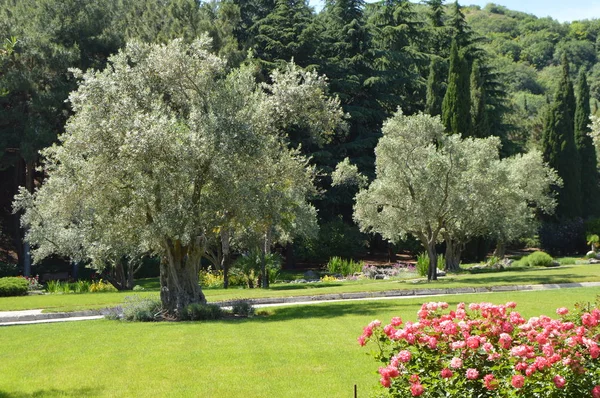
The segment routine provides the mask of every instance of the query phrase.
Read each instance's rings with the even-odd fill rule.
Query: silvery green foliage
[[[550,192],[550,185],[560,183],[556,173],[544,164],[539,151],[500,161],[498,152],[500,144],[498,137],[479,139],[463,139],[456,135],[445,135],[439,118],[421,114],[407,117],[400,110],[384,124],[382,137],[376,148],[376,167],[377,177],[367,189],[362,190],[357,194],[354,217],[363,231],[379,232],[387,239],[396,241],[409,233],[421,240],[426,247],[445,238],[463,242],[471,236],[490,234],[501,235],[509,240],[528,231],[533,220],[536,209],[551,213],[556,203]]]
[[[343,161],[338,164],[332,174],[332,186],[355,186],[359,188],[365,188],[367,185],[367,178],[358,171],[358,166],[351,164],[349,158],[345,158]]]
[[[80,80],[79,88],[69,96],[74,111],[58,144],[43,151],[48,178],[32,196],[23,190],[16,198],[15,209],[25,209],[21,224],[28,229],[26,240],[32,242],[36,261],[56,252],[77,259],[152,252],[163,256],[163,263],[172,268],[182,261],[191,264],[187,275],[196,275],[206,238],[220,228],[236,228],[242,225],[278,229],[290,239],[295,232],[316,227],[316,211],[306,201],[313,189],[312,180],[314,171],[297,151],[287,149],[284,143],[286,126],[296,123],[308,126],[316,137],[342,125],[338,101],[325,98],[326,84],[322,78],[293,66],[275,75],[267,91],[256,84],[250,69],[237,69],[227,73],[224,61],[209,52],[210,42],[206,35],[188,46],[179,39],[163,45],[151,45],[134,42],[111,58],[104,71],[74,72]],[[171,279],[176,282],[183,277],[181,273]]]

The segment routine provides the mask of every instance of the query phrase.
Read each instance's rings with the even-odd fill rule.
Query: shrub
[[[217,271],[213,271],[211,266],[206,269],[200,270],[199,275],[199,281],[200,285],[204,288],[222,288],[224,285],[224,276],[222,270]]]
[[[262,254],[260,250],[252,250],[239,257],[234,263],[232,267],[232,275],[236,275],[232,279],[242,278],[247,287],[252,288],[260,285],[259,281],[261,272],[261,260]],[[274,283],[278,275],[281,268],[281,256],[276,253],[267,253],[265,256],[265,261],[267,273],[269,279],[269,283]]]
[[[235,315],[243,316],[248,317],[253,316],[255,312],[255,308],[252,305],[250,301],[246,300],[241,300],[234,302],[232,305],[232,313]]]
[[[336,282],[339,280],[334,276],[326,275],[320,278],[321,282],[327,283]]]
[[[42,290],[43,288],[39,281],[39,276],[36,275],[35,277],[21,277],[28,281],[28,289],[29,291],[33,291]]]
[[[199,321],[208,320],[217,320],[223,318],[223,310],[218,305],[212,304],[202,304],[196,303],[194,304],[190,304],[180,315],[180,319],[183,320]]]
[[[18,265],[13,263],[0,262],[0,277],[7,277],[16,276],[19,274]]]
[[[64,283],[60,281],[55,281],[51,280],[46,283],[46,290],[47,292],[52,294],[65,293],[69,293],[71,292],[70,288],[69,283]]]
[[[100,280],[92,282],[92,283],[88,285],[89,292],[115,292],[118,290],[111,284],[106,282],[101,279]],[[85,282],[88,283],[90,282]]]
[[[150,322],[160,320],[162,317],[162,304],[159,299],[141,298],[138,296],[129,296],[125,298],[125,303],[123,306],[123,320],[129,321]]]
[[[422,253],[417,256],[417,262],[416,269],[419,276],[424,277],[428,275],[429,261],[429,259],[427,253]]]
[[[536,266],[550,267],[553,266],[553,258],[545,252],[538,251],[528,255],[522,259],[521,259],[520,263],[525,266],[535,267]]]
[[[132,290],[135,291],[144,291],[145,289],[145,288],[139,285],[135,285]]]
[[[326,266],[327,271],[332,274],[338,274],[344,276],[349,276],[362,271],[364,266],[364,262],[356,262],[353,260],[346,260],[339,257],[331,257]]]
[[[5,277],[0,279],[0,297],[19,296],[26,295],[28,291],[29,282],[25,278],[19,277]]]
[[[480,397],[570,397],[600,396],[600,349],[598,345],[600,333],[600,310],[597,302],[595,307],[579,305],[573,315],[565,308],[556,309],[560,319],[541,316],[525,320],[515,309],[517,304],[511,301],[505,305],[494,305],[490,303],[458,304],[455,311],[449,311],[447,303],[424,303],[417,315],[419,322],[404,322],[398,317],[392,318],[391,323],[385,326],[376,320],[367,325],[358,340],[361,345],[374,341],[377,349],[375,359],[384,365],[379,368],[380,383],[389,397],[408,397],[412,396],[465,398]]]

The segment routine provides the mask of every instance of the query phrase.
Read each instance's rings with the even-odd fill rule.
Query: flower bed
[[[379,370],[381,384],[391,397],[421,396],[426,397],[600,397],[600,350],[598,343],[600,336],[600,310],[596,307],[578,305],[574,314],[565,308],[557,309],[560,320],[542,316],[525,319],[515,309],[516,303],[510,302],[505,305],[494,305],[490,303],[458,304],[455,310],[448,310],[448,303],[424,303],[418,314],[418,321],[405,323],[398,317],[393,318],[390,324],[384,326],[377,320],[367,325],[358,340],[361,345],[371,342],[377,345],[376,359],[385,364]]]

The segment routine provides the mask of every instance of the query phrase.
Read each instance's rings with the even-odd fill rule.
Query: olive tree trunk
[[[231,260],[230,249],[230,234],[228,229],[221,228],[220,234],[221,242],[221,268],[223,272],[223,276],[224,280],[223,279],[224,288],[227,289],[229,285],[229,276],[228,274]]]
[[[506,243],[502,240],[498,240],[496,244],[496,247],[494,252],[494,256],[498,257],[498,258],[502,259],[505,257],[506,247]]]
[[[460,268],[460,261],[463,248],[463,244],[460,242],[455,240],[448,237],[445,241],[446,245],[445,258],[445,271],[458,271]]]
[[[199,239],[184,246],[179,240],[174,240],[166,239],[164,243],[164,253],[160,269],[160,279],[161,291],[160,295],[163,307],[166,312],[177,317],[179,317],[182,312],[188,305],[196,303],[206,304],[206,299],[199,284],[199,275],[200,262],[204,249]]]
[[[264,238],[263,247],[261,251],[261,286],[265,289],[269,287],[269,276],[268,271],[266,265],[266,255],[270,252],[271,244],[271,232],[270,228],[265,234]]]

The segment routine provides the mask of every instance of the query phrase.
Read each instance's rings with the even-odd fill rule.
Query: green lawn
[[[367,280],[327,283],[305,284],[275,284],[269,290],[236,288],[226,289],[205,289],[206,296],[210,302],[247,298],[304,296],[311,296],[325,294],[395,290],[464,287],[478,287],[502,285],[559,283],[600,281],[600,265],[568,265],[554,268],[528,268],[494,273],[450,275],[432,283],[395,280]],[[156,278],[136,281],[149,291],[134,292],[52,295],[17,297],[0,297],[0,311],[44,308],[48,311],[71,311],[112,307],[123,303],[125,297],[135,294],[145,296],[158,296],[158,282]]]
[[[418,309],[425,298],[410,299],[338,303],[270,309],[270,316],[249,319],[199,323],[126,323],[106,320],[7,327],[0,330],[0,397],[164,397],[350,397],[356,383],[360,397],[368,396],[377,386],[377,363],[367,355],[369,348],[362,348],[355,342],[365,325],[375,317],[385,322],[398,314],[406,320],[414,320]],[[553,317],[555,308],[581,301],[594,301],[598,288],[577,288],[554,291],[493,293],[435,298],[451,303],[485,301],[500,303],[513,300],[519,304],[517,308],[526,317],[545,314]]]

